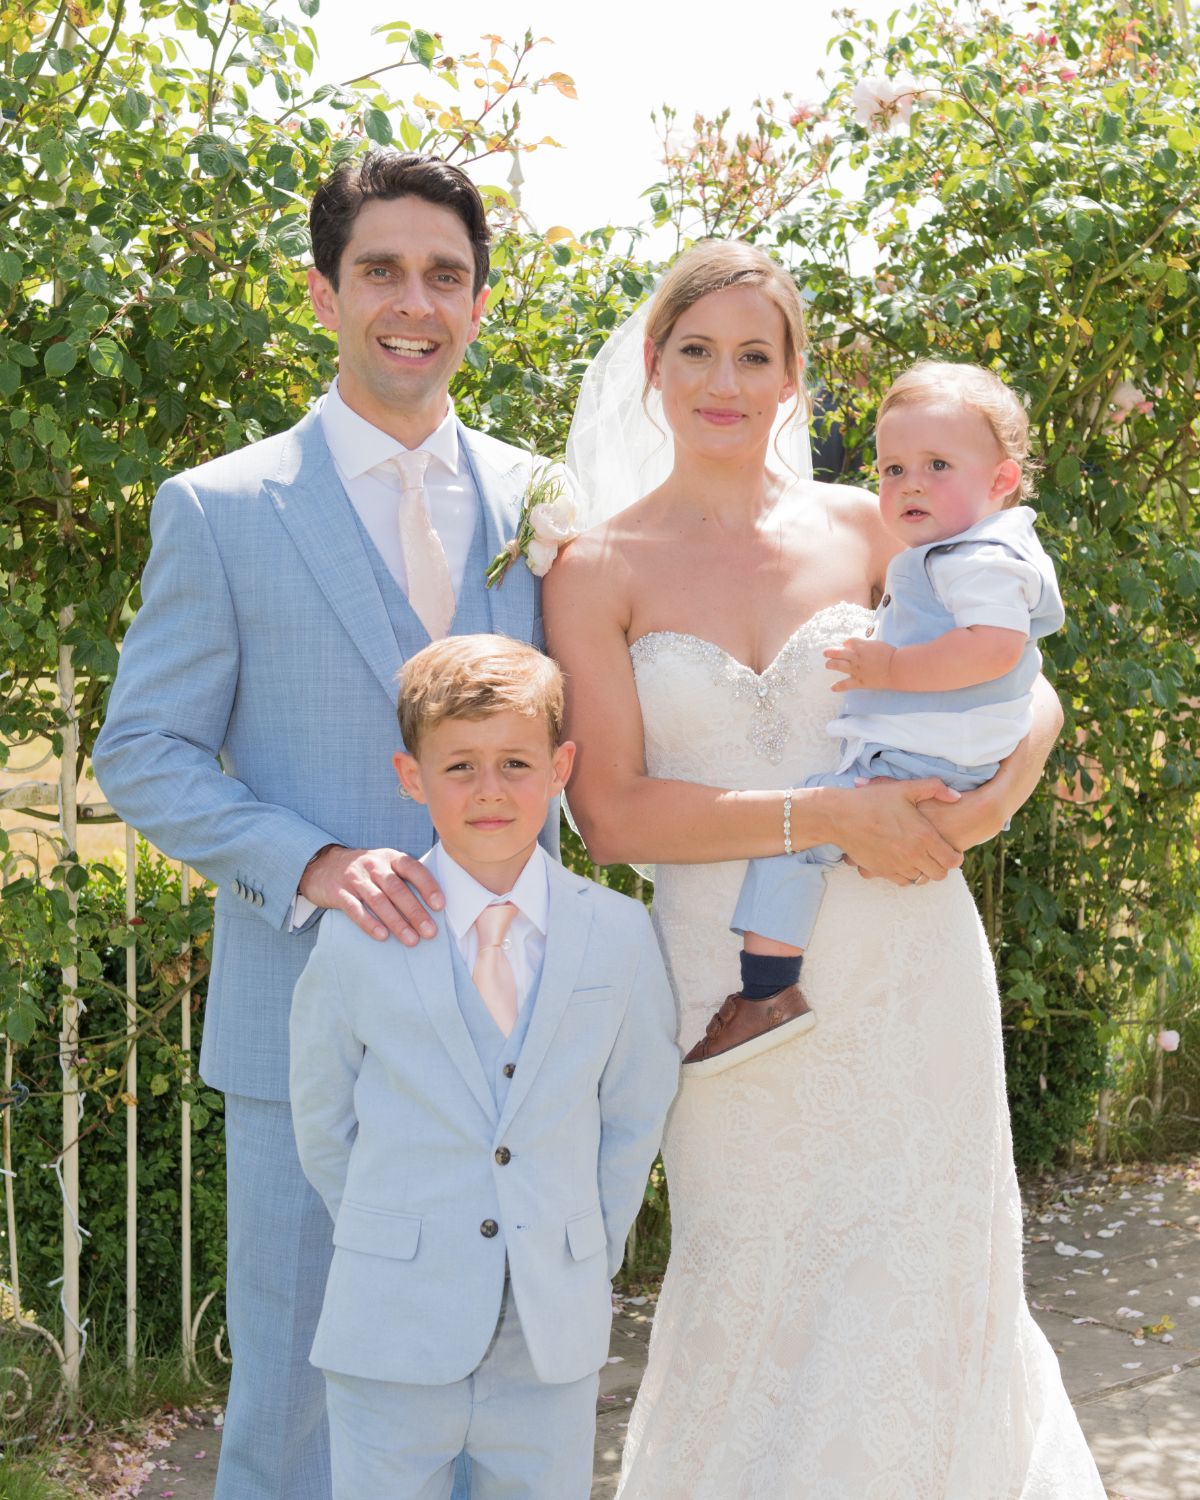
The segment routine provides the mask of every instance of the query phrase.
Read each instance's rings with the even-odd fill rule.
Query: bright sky
[[[402,18],[423,29],[441,32],[446,50],[455,54],[474,50],[485,32],[516,40],[528,29],[554,40],[533,54],[543,60],[537,73],[565,72],[575,80],[579,98],[573,102],[548,89],[533,99],[522,95],[527,140],[550,134],[566,149],[543,148],[523,157],[522,205],[539,229],[562,223],[577,233],[599,225],[636,223],[648,210],[638,195],[658,178],[659,147],[649,113],[665,102],[675,107],[684,128],[697,110],[712,115],[729,106],[735,119],[748,118],[755,97],[822,96],[817,70],[825,62],[828,39],[838,31],[827,6],[808,0],[740,7],[703,0],[604,0],[603,4],[561,0],[455,0],[450,4],[413,0],[402,10],[394,0],[325,0],[313,24],[319,38],[319,77],[343,81],[390,58],[371,28]],[[904,0],[858,0],[854,10],[883,22]],[[494,175],[481,163],[477,181],[505,181],[511,162],[497,159]],[[398,74],[404,92],[414,87],[415,69]]]

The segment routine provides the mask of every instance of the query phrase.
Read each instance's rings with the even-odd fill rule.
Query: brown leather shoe
[[[790,1041],[812,1027],[816,1020],[798,985],[792,985],[762,1000],[750,1002],[740,993],[729,995],[708,1023],[705,1034],[683,1059],[684,1077],[705,1077],[712,1076]]]

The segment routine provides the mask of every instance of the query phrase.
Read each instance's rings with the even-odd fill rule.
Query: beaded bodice
[[[797,629],[765,670],[758,674],[717,645],[692,634],[658,630],[638,638],[630,648],[643,718],[647,767],[650,775],[753,790],[792,784],[835,765],[838,744],[826,730],[839,705],[830,688],[835,679],[826,671],[822,650],[860,629],[870,620],[870,610],[844,602],[823,609]]]

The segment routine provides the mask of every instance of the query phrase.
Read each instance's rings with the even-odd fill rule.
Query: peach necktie
[[[517,912],[517,907],[511,902],[490,904],[480,914],[474,924],[479,946],[472,978],[491,1015],[504,1036],[510,1035],[517,1019],[518,1006],[515,975],[505,949],[508,930]]]
[[[433,641],[448,635],[455,610],[455,598],[445,552],[430,519],[423,480],[432,456],[422,449],[397,453],[390,462],[400,477],[402,488],[400,528],[408,586],[408,601]]]

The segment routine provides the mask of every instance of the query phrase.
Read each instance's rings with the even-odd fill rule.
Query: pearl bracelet
[[[794,852],[791,839],[791,821],[793,794],[793,789],[788,789],[785,794],[783,806],[783,827],[784,855],[790,855]]]

